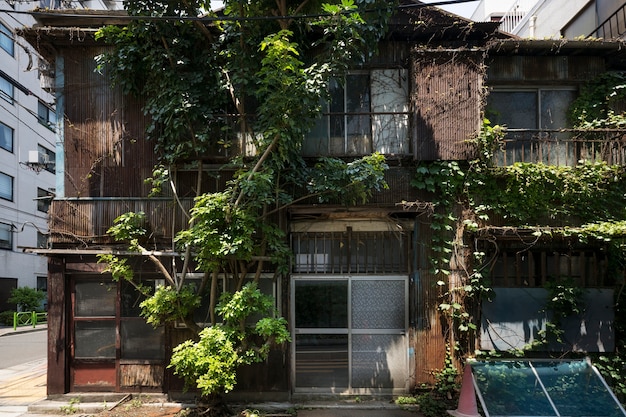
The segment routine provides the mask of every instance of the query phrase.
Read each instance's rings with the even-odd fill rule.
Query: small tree
[[[207,14],[214,22],[208,25],[196,18],[206,13],[208,3],[202,0],[166,1],[129,0],[124,3],[129,14],[137,17],[124,27],[105,27],[96,37],[115,47],[98,58],[100,67],[124,93],[138,95],[144,102],[144,112],[150,117],[145,137],[153,141],[161,163],[148,180],[154,194],[167,187],[178,203],[175,179],[178,166],[197,167],[194,208],[182,214],[189,220],[187,228],[172,236],[172,250],[179,252],[182,265],[165,265],[156,255],[147,255],[167,281],[142,303],[142,317],[155,326],[181,321],[194,333],[192,339],[175,348],[171,365],[190,387],[198,388],[206,398],[214,397],[233,388],[237,367],[266,359],[271,345],[289,341],[286,320],[276,317],[271,300],[262,295],[255,285],[242,285],[248,276],[256,283],[264,270],[272,269],[277,278],[288,271],[291,255],[283,227],[271,218],[289,206],[307,201],[318,204],[338,200],[348,205],[366,201],[374,191],[388,187],[383,177],[387,166],[383,155],[375,154],[349,160],[322,157],[313,163],[302,158],[303,139],[322,112],[322,104],[328,97],[330,78],[341,80],[350,66],[363,63],[374,51],[395,2],[376,0],[347,0],[324,2],[317,0],[272,0],[268,1],[226,0],[224,15]],[[206,156],[239,142],[234,138],[245,138],[251,145],[245,158],[237,153],[225,164],[238,169],[231,180],[218,192],[201,193]],[[127,213],[117,218],[108,233],[131,251],[150,254],[144,213]],[[113,277],[134,283],[133,270],[124,258],[115,255],[100,255]],[[211,327],[202,330],[193,319],[193,312],[200,304],[200,290],[210,288]],[[236,292],[217,297],[219,276],[232,278]],[[203,273],[202,283],[196,287],[187,282],[188,271]],[[212,407],[210,415],[218,415],[220,407]],[[250,317],[265,317],[251,324]]]
[[[17,304],[18,308],[18,311],[37,311],[41,310],[41,303],[45,300],[46,296],[44,292],[30,287],[20,287],[12,289],[8,302],[13,304]]]

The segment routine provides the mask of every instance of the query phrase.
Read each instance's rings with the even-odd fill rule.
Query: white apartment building
[[[626,33],[626,1],[622,0],[481,0],[470,19],[477,21],[486,21],[501,20],[500,30],[525,38],[544,39],[572,39],[592,37],[597,38],[612,39],[623,38]]]
[[[30,15],[19,12],[33,8],[32,4],[0,0],[0,311],[14,309],[14,305],[7,304],[11,289],[17,287],[28,287],[46,290],[47,262],[45,257],[24,253],[23,248],[45,247],[47,235],[47,210],[55,189],[55,131],[56,127],[55,98],[44,74],[45,68],[34,50],[23,40],[14,34],[16,29],[34,22]]]
[[[0,311],[12,310],[16,307],[7,303],[11,290],[17,287],[29,287],[47,290],[47,258],[24,252],[23,248],[45,247],[47,243],[47,213],[49,204],[55,193],[57,122],[62,116],[56,114],[55,107],[56,100],[51,71],[27,42],[16,35],[16,29],[32,25],[35,21],[28,12],[37,9],[71,9],[84,8],[105,10],[123,8],[122,1],[114,0],[77,1],[73,0],[11,1],[0,0]]]

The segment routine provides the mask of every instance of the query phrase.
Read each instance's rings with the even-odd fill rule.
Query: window
[[[566,132],[558,132],[558,130],[569,127],[567,116],[568,110],[571,104],[576,97],[576,90],[572,88],[535,88],[531,89],[496,89],[490,93],[487,100],[486,115],[493,125],[497,124],[506,126],[508,130],[503,153],[497,156],[496,162],[500,165],[509,165],[516,162],[540,162],[556,165],[574,165],[580,158],[575,153],[576,149],[571,143],[567,143],[571,135]]]
[[[14,94],[14,87],[12,83],[8,80],[5,78],[0,76],[0,97],[12,104],[13,104]]]
[[[398,273],[407,272],[407,236],[396,232],[355,232],[348,230],[343,232],[314,232],[292,233],[292,245],[295,256],[293,272],[298,273],[316,273],[323,274],[350,273],[354,274],[373,273]]]
[[[390,69],[349,73],[341,83],[333,79],[330,84],[330,102],[324,104],[324,113],[304,140],[303,153],[310,156],[325,155],[365,155],[376,151],[386,154],[409,154],[408,103],[408,84],[407,71],[403,69]]]
[[[0,223],[0,249],[5,249],[12,250],[13,246],[12,231],[12,225],[4,223]]]
[[[37,247],[40,248],[47,248],[48,246],[48,239],[47,235],[41,232],[37,231]]]
[[[74,311],[75,327],[74,331],[76,359],[101,359],[116,360],[116,333],[120,334],[120,342],[121,359],[162,360],[164,356],[164,331],[162,327],[155,329],[140,316],[140,304],[146,297],[128,282],[118,283],[106,280],[86,280],[76,281],[74,285],[75,298]],[[144,280],[141,284],[146,288],[155,288],[156,280]]]
[[[53,110],[40,100],[38,103],[38,118],[39,122],[50,129],[54,129],[56,122],[56,115],[54,110]]]
[[[53,196],[50,192],[46,190],[41,188],[37,188],[37,207],[38,211],[47,213],[49,209]]]
[[[13,177],[3,173],[0,173],[0,198],[10,201],[13,201]]]
[[[55,174],[55,164],[56,156],[54,152],[38,144],[39,163],[43,164],[45,170],[51,173]]]
[[[9,55],[14,56],[14,45],[13,34],[11,30],[6,26],[0,22],[0,47],[8,53]]]
[[[14,130],[5,124],[0,122],[0,148],[4,149],[10,152],[13,152],[13,144]]]

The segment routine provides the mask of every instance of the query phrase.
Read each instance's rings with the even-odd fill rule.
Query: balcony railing
[[[618,39],[623,37],[624,33],[626,33],[626,4],[624,4],[611,15],[596,28],[593,32],[588,35],[588,37],[595,37],[607,39]]]
[[[540,163],[551,165],[574,166],[581,160],[592,162],[603,161],[611,165],[626,165],[626,130],[618,129],[574,130],[570,129],[558,130],[542,130],[508,129],[502,148],[494,154],[494,164],[501,166],[511,165],[517,162]]]
[[[145,226],[152,241],[158,242],[171,243],[171,236],[188,225],[188,221],[179,205],[171,199],[159,198],[69,198],[53,200],[49,212],[50,243],[54,245],[72,244],[87,245],[114,243],[106,232],[114,223],[115,218],[127,212],[144,212],[146,216],[146,222]],[[193,199],[186,199],[181,201],[181,205],[186,212],[193,206]]]

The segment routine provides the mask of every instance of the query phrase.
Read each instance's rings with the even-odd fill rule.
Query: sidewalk
[[[14,334],[34,331],[38,331],[47,330],[47,323],[37,324],[35,328],[32,325],[28,326],[19,326],[14,330],[12,326],[0,325],[0,337],[2,336]]]

